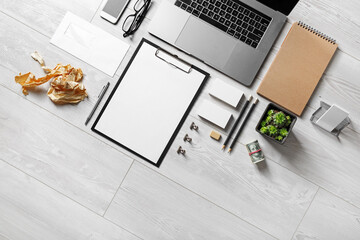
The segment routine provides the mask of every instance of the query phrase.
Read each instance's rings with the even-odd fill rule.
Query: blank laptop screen
[[[277,11],[281,12],[286,15],[290,15],[289,14],[295,6],[297,4],[298,0],[258,0],[258,1],[271,8]]]

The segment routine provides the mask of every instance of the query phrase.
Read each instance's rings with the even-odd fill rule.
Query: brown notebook
[[[336,50],[338,46],[334,40],[314,29],[300,22],[301,23],[294,23],[286,37],[278,53],[260,85],[257,91],[257,93],[287,109],[299,116],[301,115],[306,105]]]

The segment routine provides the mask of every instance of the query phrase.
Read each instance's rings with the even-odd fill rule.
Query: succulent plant
[[[282,128],[282,130],[281,128],[279,132],[280,136],[285,137],[288,135],[288,132],[286,128]]]
[[[266,121],[262,121],[261,124],[262,127],[265,127],[267,125]]]
[[[266,124],[270,124],[272,122],[272,118],[273,117],[269,116],[265,119]]]
[[[290,116],[286,116],[286,122],[285,126],[288,127],[291,123],[292,121]]]
[[[277,125],[279,127],[283,127],[285,124],[286,118],[284,113],[283,112],[279,112],[275,114],[274,115],[274,121],[275,125]]]
[[[275,110],[270,109],[272,110],[270,110],[267,112],[268,116],[273,116],[275,112],[273,111]]]
[[[263,134],[267,135],[275,139],[276,140],[281,141],[289,134],[288,129],[292,121],[292,118],[284,113],[284,112],[272,109],[271,109],[267,111],[267,113],[266,117],[261,123],[260,133]]]
[[[261,127],[260,131],[263,135],[264,134],[268,133],[268,128],[266,127]]]
[[[270,136],[276,136],[278,134],[278,130],[275,126],[271,125],[268,125],[267,128],[268,128],[268,132]]]
[[[282,141],[283,140],[283,136],[279,136],[281,135],[275,137],[275,139],[279,141]]]

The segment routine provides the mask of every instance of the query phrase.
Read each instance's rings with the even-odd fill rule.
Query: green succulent
[[[269,116],[265,119],[266,124],[270,124],[272,122],[272,118],[273,117]]]
[[[292,121],[292,118],[284,113],[284,112],[272,109],[271,109],[267,111],[267,115],[263,121],[261,121],[261,126],[259,130],[261,134],[265,134],[281,142],[289,134],[288,129]]]
[[[273,116],[274,114],[274,110],[270,109],[272,110],[270,110],[267,112],[268,116]]]
[[[274,117],[274,122],[277,126],[281,127],[285,125],[286,118],[284,113],[283,112],[279,112],[275,114]]]
[[[268,132],[268,128],[266,127],[261,127],[260,132],[263,134],[267,134]]]
[[[282,141],[283,139],[283,137],[279,135],[280,136],[276,136],[275,139],[279,141]]]
[[[275,126],[271,125],[268,125],[267,128],[268,128],[268,132],[270,136],[276,136],[278,134],[278,130]]]
[[[279,132],[280,136],[285,137],[288,135],[288,132],[286,128],[282,128],[282,130],[281,128]]]
[[[261,124],[262,127],[266,127],[266,123],[267,125],[266,121],[262,121]]]
[[[292,121],[290,116],[286,116],[286,122],[285,126],[288,127],[291,123]]]

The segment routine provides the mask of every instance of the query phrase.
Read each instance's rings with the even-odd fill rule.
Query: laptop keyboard
[[[261,40],[272,19],[271,18],[241,2],[229,0],[176,0],[175,5],[214,26],[254,48],[256,48]]]

